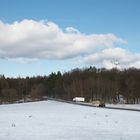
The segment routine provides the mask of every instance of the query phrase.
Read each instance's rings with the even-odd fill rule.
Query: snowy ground
[[[43,101],[41,102],[28,103],[20,104],[4,105],[0,105],[0,140],[140,140],[140,112],[136,112],[119,110],[115,110],[107,109],[82,106],[75,105],[53,101]]]
[[[106,107],[110,107],[121,108],[131,109],[135,109],[140,110],[140,104],[106,104]]]

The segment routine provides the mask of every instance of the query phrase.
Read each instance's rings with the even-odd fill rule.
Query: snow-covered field
[[[106,104],[106,107],[109,107],[120,108],[133,109],[135,109],[140,110],[140,104]]]
[[[140,140],[140,112],[136,112],[120,110],[115,110],[107,109],[82,106],[75,105],[64,103],[53,101],[44,101],[40,102],[28,103],[20,104],[4,105],[0,105],[0,140]]]

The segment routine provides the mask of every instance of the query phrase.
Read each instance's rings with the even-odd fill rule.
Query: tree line
[[[36,99],[40,100],[45,96],[51,97],[54,98],[58,98],[68,100],[72,100],[75,96],[85,97],[86,101],[98,100],[102,100],[109,103],[116,103],[118,102],[117,98],[121,94],[126,101],[126,103],[140,103],[140,69],[132,68],[121,70],[116,69],[116,68],[109,70],[102,68],[88,67],[90,68],[85,68],[81,69],[77,68],[70,71],[62,74],[61,72],[53,73],[47,76],[41,76],[21,78],[22,77],[14,78],[7,78],[3,75],[0,76],[0,103],[10,103],[21,100],[29,98],[33,100]]]

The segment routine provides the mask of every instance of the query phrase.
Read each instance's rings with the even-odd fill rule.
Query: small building
[[[75,102],[84,102],[85,100],[85,98],[83,97],[74,97],[73,100]]]
[[[117,97],[117,103],[121,104],[125,104],[126,102],[126,100],[124,99],[123,95],[119,94]]]

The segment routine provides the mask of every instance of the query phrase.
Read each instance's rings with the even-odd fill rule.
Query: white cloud
[[[73,27],[68,27],[65,29],[60,28],[56,23],[52,22],[42,21],[27,20],[23,20],[19,22],[17,21],[11,24],[4,23],[0,20],[0,57],[1,59],[5,58],[9,60],[16,61],[23,63],[29,62],[33,62],[40,59],[58,59],[81,58],[80,62],[82,63],[91,64],[102,65],[108,68],[112,68],[114,66],[113,61],[117,59],[120,63],[120,67],[124,66],[127,67],[131,66],[140,67],[140,54],[135,54],[128,51],[117,46],[123,45],[128,43],[127,42],[111,33],[107,34],[86,34],[82,33],[77,29]]]
[[[98,52],[88,55],[85,57],[81,59],[82,63],[84,62],[85,63],[99,65],[101,65],[109,69],[115,67],[122,68],[135,67],[140,68],[140,54],[134,53],[132,53],[124,49],[120,48],[106,48],[108,49],[104,49]]]
[[[72,27],[68,27],[64,30],[68,33],[75,33],[80,34],[80,31]]]
[[[39,61],[38,60],[38,59],[33,58],[35,59],[31,58],[33,59],[29,58],[23,58],[19,57],[21,58],[14,58],[8,59],[7,57],[7,60],[15,62],[22,64],[25,64],[30,63],[28,64],[35,62]]]
[[[67,27],[64,31],[56,24],[52,22],[39,21],[29,20],[24,20],[20,22],[15,22],[11,24],[6,24],[1,21],[0,24],[0,58],[16,58],[47,59],[63,59],[72,58],[76,56],[85,55],[87,54],[95,51],[95,49],[100,48],[112,47],[117,43],[121,44],[126,42],[120,38],[119,38],[112,34],[92,34],[88,35],[80,33],[78,30],[72,27]]]

